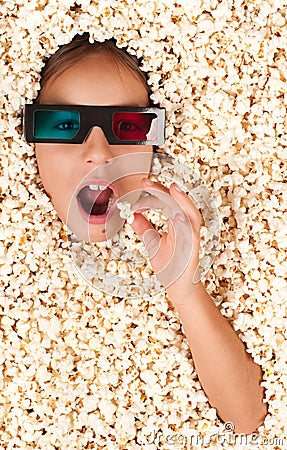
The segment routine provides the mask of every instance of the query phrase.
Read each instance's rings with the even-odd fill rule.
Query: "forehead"
[[[131,70],[118,61],[106,51],[99,54],[85,57],[77,63],[56,75],[48,81],[41,93],[41,103],[75,104],[96,105],[102,106],[106,105],[141,106],[148,106],[149,103],[148,94],[143,84]]]

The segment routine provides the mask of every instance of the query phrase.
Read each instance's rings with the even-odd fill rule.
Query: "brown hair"
[[[41,91],[50,79],[66,70],[79,61],[88,56],[93,55],[102,51],[109,52],[114,59],[116,63],[120,64],[131,70],[143,85],[149,94],[152,92],[147,82],[147,75],[139,69],[140,62],[136,57],[129,54],[125,49],[121,49],[116,46],[114,38],[103,42],[99,42],[89,43],[89,33],[85,33],[81,35],[76,35],[70,43],[62,45],[46,62],[41,74],[41,88],[35,101],[36,103],[40,103]]]

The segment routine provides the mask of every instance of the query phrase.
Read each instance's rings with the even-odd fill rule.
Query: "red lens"
[[[153,121],[157,116],[153,113],[135,112],[117,112],[113,114],[112,124],[112,128],[115,135],[119,140],[132,141],[137,141],[156,140],[156,133],[152,129],[155,127],[152,127]]]

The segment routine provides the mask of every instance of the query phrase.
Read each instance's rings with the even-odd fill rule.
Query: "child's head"
[[[88,57],[104,54],[108,55],[114,62],[118,66],[124,67],[132,72],[135,77],[140,81],[148,96],[151,92],[147,82],[146,74],[139,69],[139,62],[136,57],[131,55],[123,49],[118,48],[113,39],[107,40],[103,42],[99,42],[89,43],[89,33],[85,33],[81,35],[76,35],[70,43],[61,46],[57,52],[48,59],[43,69],[41,76],[41,89],[36,100],[36,103],[43,103],[42,96],[47,84],[52,82],[55,77],[60,75],[64,71]]]
[[[149,90],[144,73],[139,69],[137,60],[126,52],[117,48],[113,41],[108,41],[101,43],[89,43],[87,35],[75,37],[71,43],[62,46],[48,61],[42,73],[41,89],[36,102],[42,104],[57,105],[77,105],[146,107],[150,105]],[[151,159],[153,149],[152,145],[110,145],[102,129],[94,125],[82,144],[58,143],[36,143],[35,148],[40,175],[45,189],[51,200],[60,218],[79,236],[79,229],[89,227],[89,241],[105,241],[105,222],[100,219],[101,210],[96,208],[92,219],[87,219],[83,210],[88,207],[91,211],[91,202],[100,185],[104,185],[106,180],[110,181],[110,176],[104,172],[109,165],[102,165],[108,161],[119,156],[145,152],[149,154]],[[117,180],[113,184],[114,194],[119,198],[131,191],[131,197],[124,200],[137,201],[142,180],[149,172],[147,165],[141,174],[135,174],[131,168],[130,175]],[[81,200],[77,202],[79,208],[76,227],[68,222],[69,207],[73,196]],[[103,211],[109,197],[102,194]],[[118,209],[114,207],[113,221],[117,222]],[[123,221],[118,217],[118,224],[115,228],[115,232],[119,230]],[[89,173],[92,174],[88,182],[82,188],[83,182]],[[102,167],[95,179],[93,168]],[[72,127],[73,123],[65,123],[62,127]],[[88,240],[85,233],[81,238]],[[75,195],[81,190],[80,197]],[[128,155],[125,162],[128,166]],[[77,228],[77,233],[73,228]]]

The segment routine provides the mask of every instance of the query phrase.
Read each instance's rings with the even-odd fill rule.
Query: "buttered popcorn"
[[[204,265],[209,266],[217,244],[220,251],[205,276],[207,286],[224,315],[229,318],[254,359],[262,363],[269,413],[258,434],[261,449],[267,449],[278,439],[287,437],[286,414],[286,256],[287,164],[285,124],[286,98],[286,5],[283,0],[194,2],[183,0],[118,1],[110,0],[34,1],[7,1],[0,4],[0,47],[1,109],[0,113],[1,173],[0,183],[1,209],[0,269],[1,339],[0,375],[1,445],[5,448],[73,449],[106,447],[117,450],[145,446],[153,430],[165,430],[165,435],[192,433],[200,439],[223,434],[223,426],[210,407],[196,377],[188,345],[181,331],[180,321],[163,293],[147,296],[153,279],[145,258],[144,247],[136,240],[128,222],[123,229],[123,238],[112,250],[104,245],[82,247],[79,243],[68,240],[68,235],[40,183],[33,147],[24,141],[22,131],[22,108],[37,97],[43,61],[79,33],[89,32],[91,41],[115,38],[117,44],[142,59],[142,69],[147,72],[152,92],[151,99],[167,109],[166,143],[161,149],[183,165],[197,171],[211,192],[219,212],[220,241],[215,240],[214,217],[207,217],[201,236],[206,247]],[[125,286],[120,286],[118,274],[126,276],[131,272],[136,283],[133,287],[136,297],[125,297]],[[104,277],[108,274],[115,293],[99,291],[91,280],[95,275],[100,288],[105,289]],[[85,273],[89,283],[75,270],[73,251]],[[123,218],[132,218],[129,205],[122,205]],[[160,214],[148,213],[158,225],[161,220]],[[209,448],[220,448],[215,438],[209,443]],[[159,177],[162,169],[157,161],[154,172]],[[188,184],[188,172],[180,174]],[[124,253],[128,256],[118,264],[118,260]],[[117,333],[114,340],[108,333]]]

